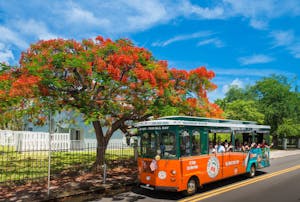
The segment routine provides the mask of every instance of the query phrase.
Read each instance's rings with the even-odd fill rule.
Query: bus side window
[[[161,155],[162,157],[171,158],[176,156],[176,149],[175,134],[170,132],[164,132],[162,133],[161,134],[161,140],[160,145]]]
[[[181,156],[190,156],[191,154],[191,142],[189,133],[186,131],[182,131],[180,134],[180,148]]]
[[[192,138],[192,155],[197,156],[195,155],[200,155],[200,150],[201,152],[200,145],[200,133],[197,131],[193,131]]]

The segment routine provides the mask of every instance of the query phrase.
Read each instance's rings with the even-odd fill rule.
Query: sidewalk
[[[5,201],[28,201],[32,202],[36,201],[74,201],[74,197],[76,197],[77,201],[86,201],[100,195],[113,195],[127,191],[129,191],[132,187],[136,185],[137,173],[137,166],[133,165],[133,167],[115,169],[108,171],[107,183],[103,185],[102,173],[88,173],[81,175],[70,175],[54,177],[51,181],[51,195],[50,200],[47,197],[47,189],[46,182],[38,182],[28,183],[24,185],[1,187],[0,192],[0,202]],[[270,155],[271,159],[279,158],[292,155],[300,155],[300,149],[287,150],[271,150]]]
[[[270,157],[271,159],[283,157],[293,155],[300,154],[300,149],[289,149],[287,150],[271,150],[270,155]]]

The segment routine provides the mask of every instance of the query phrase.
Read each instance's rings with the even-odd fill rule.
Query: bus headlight
[[[167,175],[165,171],[159,171],[158,174],[158,178],[162,180],[166,179]]]
[[[176,170],[171,170],[171,174],[174,175],[176,174]]]

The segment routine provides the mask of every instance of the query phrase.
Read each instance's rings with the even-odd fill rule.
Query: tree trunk
[[[103,132],[100,122],[101,121],[94,121],[92,122],[94,127],[97,141],[97,149],[96,160],[93,166],[93,168],[97,169],[101,167],[100,166],[104,164],[105,156],[106,145],[107,146],[105,143]]]
[[[120,126],[121,120],[117,121],[110,126],[109,125],[106,134],[104,135],[100,121],[94,121],[92,122],[95,130],[97,142],[97,151],[96,160],[93,166],[93,168],[98,169],[105,163],[105,154],[107,147],[109,141],[112,135]]]
[[[278,146],[278,136],[277,135],[273,135],[273,143],[275,148],[279,147]]]

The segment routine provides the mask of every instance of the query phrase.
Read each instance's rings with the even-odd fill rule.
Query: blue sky
[[[151,51],[157,59],[167,60],[170,67],[175,67],[181,69],[191,69],[200,66],[205,66],[216,73],[216,77],[213,81],[218,85],[218,89],[209,94],[210,100],[223,97],[229,86],[233,84],[243,87],[271,74],[282,74],[292,79],[296,79],[295,84],[299,85],[300,43],[300,0],[203,0],[199,1],[179,0],[162,1],[154,0],[91,0],[87,1],[55,0],[28,0],[24,1],[14,0],[0,0],[0,60],[13,64],[17,64],[22,51],[26,50],[30,44],[42,39],[60,38],[80,40],[84,38],[93,38],[98,35],[114,39],[123,38],[130,38],[136,45],[145,47]]]

